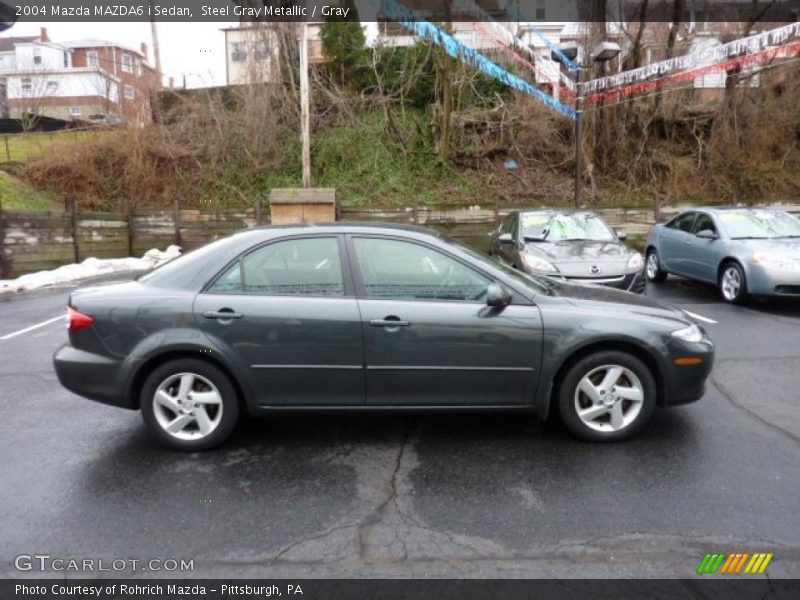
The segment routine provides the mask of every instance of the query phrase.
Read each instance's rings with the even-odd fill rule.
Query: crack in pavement
[[[735,400],[732,393],[721,382],[720,383],[712,371],[709,380],[712,384],[727,401],[735,408],[742,412],[747,416],[756,421],[788,438],[796,444],[800,446],[800,437],[776,424],[765,419],[751,409]]]

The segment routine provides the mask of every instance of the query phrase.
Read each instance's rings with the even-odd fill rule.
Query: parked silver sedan
[[[574,283],[596,284],[641,294],[645,292],[644,260],[641,254],[625,245],[625,234],[615,231],[596,213],[583,210],[542,209],[511,212],[492,234],[490,254],[510,266],[530,274],[562,278]]]
[[[662,282],[669,273],[717,285],[724,300],[731,303],[743,303],[751,295],[800,297],[800,219],[784,211],[754,208],[698,208],[683,212],[667,223],[654,226],[648,234],[646,248],[646,274],[649,281]]]

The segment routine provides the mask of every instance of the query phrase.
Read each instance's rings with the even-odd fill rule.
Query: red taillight
[[[84,314],[76,310],[71,307],[67,307],[68,330],[73,331],[78,331],[94,324],[95,321],[93,317]]]

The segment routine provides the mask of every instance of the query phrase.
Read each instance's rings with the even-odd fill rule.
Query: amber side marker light
[[[703,363],[703,359],[699,357],[694,357],[688,356],[686,357],[679,357],[674,359],[674,363],[677,365],[682,366],[698,365]]]
[[[68,306],[67,311],[68,331],[78,331],[91,326],[96,322],[93,317],[84,314]]]

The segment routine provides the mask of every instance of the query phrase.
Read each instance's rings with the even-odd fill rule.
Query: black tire
[[[631,437],[641,432],[651,417],[656,404],[657,389],[654,377],[650,370],[641,360],[625,352],[611,350],[596,352],[579,360],[569,368],[559,383],[557,400],[559,414],[565,426],[575,435],[584,440],[594,442],[612,442]],[[594,422],[595,427],[608,429],[598,430],[586,424],[578,414],[576,402],[585,409],[594,407],[599,411],[607,406],[601,403],[596,406],[583,392],[579,392],[578,387],[582,380],[594,371],[601,377],[608,372],[601,370],[607,366],[623,367],[623,372],[617,382],[627,380],[630,385],[626,387],[641,389],[642,393],[641,405],[637,412],[632,409],[636,403],[623,398],[618,400],[622,414],[631,417],[631,421],[615,431],[611,424],[611,411],[605,415],[601,414]],[[609,394],[608,400],[613,408],[616,396]],[[629,371],[638,381],[629,380],[625,370]],[[608,416],[608,425],[603,419]],[[587,407],[582,405],[588,401]]]
[[[745,273],[738,263],[731,261],[721,267],[718,282],[718,287],[720,294],[724,301],[733,304],[741,305],[746,303],[748,299],[747,283]],[[729,282],[725,280],[729,275],[733,279]]]
[[[140,398],[140,406],[143,418],[151,435],[161,444],[171,449],[190,452],[208,450],[221,444],[230,436],[238,421],[239,415],[239,400],[234,387],[229,378],[217,367],[205,361],[196,359],[177,359],[159,366],[147,377],[142,388]],[[179,435],[196,435],[197,439],[181,439],[167,432],[160,422],[172,415],[176,420],[180,415],[172,409],[156,408],[155,394],[161,385],[173,381],[171,390],[180,384],[179,374],[194,374],[194,386],[189,393],[209,392],[216,393],[220,399],[219,404],[208,404],[208,410],[194,402],[192,412],[183,416],[184,419],[192,419],[196,410],[209,411],[213,417],[214,427],[208,434],[201,434],[199,423],[190,423]],[[189,404],[182,404],[182,409],[189,410]],[[217,410],[222,412],[217,419]],[[217,389],[209,388],[208,383]],[[194,433],[193,426],[198,430]]]
[[[660,259],[655,248],[650,248],[647,252],[646,257],[645,270],[646,278],[653,283],[660,283],[664,281],[668,274],[661,266]]]

